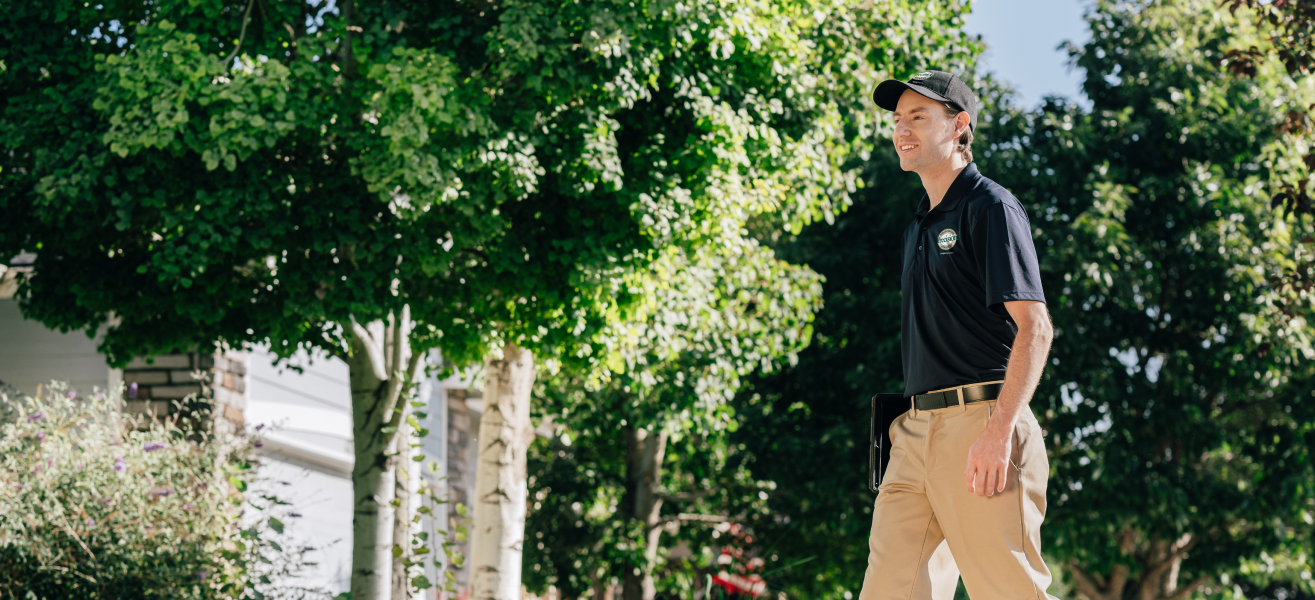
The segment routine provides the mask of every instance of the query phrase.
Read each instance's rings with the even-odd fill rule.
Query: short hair
[[[973,156],[971,148],[971,144],[973,140],[973,131],[970,125],[959,138],[956,142],[956,149],[964,158],[969,163],[973,162]],[[965,112],[945,101],[943,105],[947,117],[954,119],[960,113]]]

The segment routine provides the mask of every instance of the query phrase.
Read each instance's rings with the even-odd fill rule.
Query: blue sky
[[[1012,85],[1020,94],[1023,105],[1029,108],[1036,107],[1045,95],[1062,95],[1075,100],[1080,99],[1080,73],[1066,66],[1067,55],[1055,48],[1066,40],[1080,44],[1088,38],[1083,14],[1090,4],[1090,0],[972,0],[972,11],[967,20],[967,32],[981,35],[987,47],[984,67]]]

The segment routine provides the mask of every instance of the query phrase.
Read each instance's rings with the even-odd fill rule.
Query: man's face
[[[931,169],[951,160],[958,136],[959,121],[963,121],[961,129],[967,126],[965,115],[953,118],[947,116],[945,106],[940,102],[921,95],[911,90],[905,90],[900,98],[893,114],[895,125],[893,140],[903,170],[919,172]]]

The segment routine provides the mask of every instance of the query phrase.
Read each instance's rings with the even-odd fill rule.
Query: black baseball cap
[[[890,80],[884,81],[875,88],[872,95],[874,103],[885,110],[892,111],[896,109],[899,99],[905,90],[912,90],[919,94],[931,99],[947,103],[970,115],[970,129],[975,131],[978,113],[977,99],[971,89],[952,73],[940,71],[924,71],[911,77],[908,81]]]

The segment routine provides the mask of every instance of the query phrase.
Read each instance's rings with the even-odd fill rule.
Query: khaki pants
[[[996,404],[992,400],[928,411],[912,411],[896,419],[890,428],[891,456],[874,509],[869,562],[859,600],[951,600],[960,571],[972,600],[1054,600],[1045,592],[1052,578],[1041,557],[1039,533],[1046,506],[1046,489],[1049,467],[1040,427],[1031,411],[1025,408],[1014,430],[1010,467],[1004,492],[982,498],[968,492],[964,474],[968,451],[989,420]],[[953,557],[944,556],[946,544]]]

